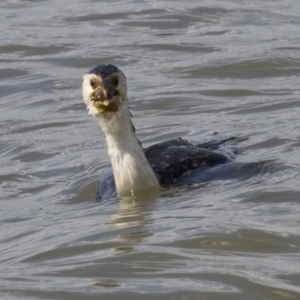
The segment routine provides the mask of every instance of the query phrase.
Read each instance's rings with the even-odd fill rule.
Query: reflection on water
[[[116,299],[161,299],[300,299],[299,179],[300,111],[299,96],[300,6],[296,0],[243,2],[213,0],[209,2],[139,1],[17,1],[4,0],[0,4],[2,21],[0,25],[1,98],[0,115],[1,173],[0,248],[1,254],[0,299]],[[98,63],[115,63],[127,76],[130,103],[138,136],[144,146],[180,136],[189,140],[201,142],[220,137],[236,136],[249,139],[238,144],[239,155],[234,163],[197,174],[203,183],[163,190],[156,194],[94,203],[94,196],[98,174],[109,165],[104,137],[97,125],[86,113],[80,90],[82,74]]]
[[[143,195],[121,198],[123,199],[118,199],[118,204],[119,208],[111,217],[109,223],[114,224],[118,227],[121,228],[133,227],[146,225],[150,221],[145,219],[145,213],[147,216],[147,212],[151,212],[151,209],[154,202],[158,197],[160,193],[158,189]]]

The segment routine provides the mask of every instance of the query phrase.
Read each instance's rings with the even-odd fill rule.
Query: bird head
[[[127,102],[127,93],[126,78],[122,71],[115,66],[108,64],[100,64],[91,69],[90,71],[83,75],[83,81],[82,86],[83,98],[85,103],[90,110],[90,113],[94,114],[104,114],[108,112],[114,112],[118,111],[120,106],[123,103]]]

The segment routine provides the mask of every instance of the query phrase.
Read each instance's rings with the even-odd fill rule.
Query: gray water
[[[276,1],[166,1],[133,0],[129,1],[37,1],[5,0],[0,2],[0,92],[1,96],[0,115],[0,179],[1,195],[0,218],[0,299],[153,299],[276,299],[300,299],[300,184],[300,120],[300,2],[296,0]],[[259,162],[259,166],[242,170],[236,175],[189,187],[185,186],[140,198],[120,199],[96,203],[94,197],[97,179],[101,169],[109,166],[104,136],[95,120],[87,114],[81,95],[82,74],[100,62],[116,64],[127,76],[130,102],[138,136],[144,146],[179,136],[199,142],[218,137],[238,136],[246,139],[238,145],[240,154],[236,159],[236,164]]]

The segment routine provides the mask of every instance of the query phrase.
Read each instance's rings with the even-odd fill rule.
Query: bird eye
[[[96,83],[94,79],[91,79],[90,82],[91,87],[94,88]]]
[[[115,87],[119,84],[119,80],[118,77],[113,77],[111,80],[111,85]]]

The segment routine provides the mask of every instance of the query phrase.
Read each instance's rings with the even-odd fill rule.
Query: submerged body
[[[161,186],[165,187],[186,185],[187,184],[197,184],[209,181],[213,179],[228,178],[228,172],[235,172],[236,166],[215,170],[215,172],[209,172],[213,169],[210,167],[221,165],[232,161],[236,153],[236,149],[226,147],[226,153],[217,151],[224,143],[233,142],[237,139],[233,137],[228,139],[214,140],[199,144],[192,144],[187,141],[180,138],[156,144],[144,150],[146,156],[158,179]],[[102,169],[98,182],[96,192],[96,201],[99,201],[114,198],[118,196],[115,183],[113,172],[111,168]],[[183,163],[178,163],[181,157]]]
[[[133,195],[146,190],[158,188],[160,186],[169,186],[175,184],[180,177],[189,175],[194,170],[204,169],[229,162],[233,157],[232,153],[224,153],[219,151],[219,146],[231,139],[198,144],[193,144],[180,138],[156,144],[144,150],[140,142],[135,135],[135,129],[132,123],[130,110],[128,105],[126,81],[125,75],[117,67],[110,65],[98,65],[87,73],[84,76],[82,87],[84,100],[90,113],[94,116],[105,134],[109,154],[111,161],[113,176],[110,172],[105,172],[99,182],[98,189],[98,196],[102,198],[108,198],[117,195],[122,196]]]

